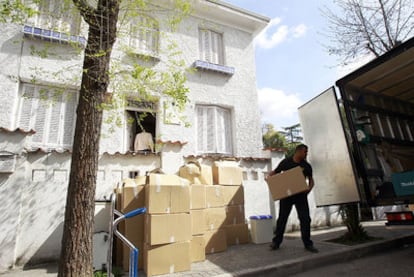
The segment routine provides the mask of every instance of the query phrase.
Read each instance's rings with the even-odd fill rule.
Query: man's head
[[[294,155],[295,159],[301,161],[306,159],[308,151],[308,146],[304,144],[300,144],[296,146]]]

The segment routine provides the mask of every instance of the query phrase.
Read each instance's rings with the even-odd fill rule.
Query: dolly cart
[[[132,244],[126,237],[117,230],[117,227],[120,222],[146,212],[146,207],[136,209],[125,214],[122,213],[115,209],[115,197],[111,197],[112,199],[112,217],[119,216],[113,221],[110,232],[111,231],[110,235],[111,241],[109,249],[107,266],[108,277],[112,276],[112,251],[113,235],[115,235],[124,243],[130,248],[129,271],[129,277],[138,277],[138,254],[139,249]]]

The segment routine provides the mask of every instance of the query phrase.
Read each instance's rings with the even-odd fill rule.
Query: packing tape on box
[[[170,238],[170,243],[174,243],[175,241],[175,237],[172,235]]]
[[[213,254],[215,253],[215,249],[213,248],[212,247],[210,253]]]
[[[240,244],[240,241],[238,237],[236,237],[236,242],[235,240],[237,246],[238,245]]]
[[[156,191],[157,193],[161,191],[161,176],[158,174],[156,174]]]
[[[220,191],[220,187],[216,187],[215,190],[216,195],[218,198],[221,194]]]
[[[287,190],[287,195],[290,196],[292,195],[292,193],[290,189]]]
[[[169,207],[168,206],[165,210],[165,212],[169,214],[171,212],[171,208]]]
[[[169,273],[171,274],[175,272],[175,266],[173,263],[171,266],[170,264]]]
[[[133,187],[133,192],[134,198],[137,198],[138,196],[138,187],[136,186]]]

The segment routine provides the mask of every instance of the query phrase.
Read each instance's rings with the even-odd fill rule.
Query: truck
[[[388,206],[398,205],[407,209],[387,214],[387,225],[414,224],[412,209],[408,209],[414,201],[414,37],[374,59],[335,82],[335,86],[331,87],[298,108],[299,118],[305,143],[309,145],[308,157],[314,169],[314,178],[317,183],[314,190],[315,202],[318,207],[351,203],[361,203],[369,207]]]

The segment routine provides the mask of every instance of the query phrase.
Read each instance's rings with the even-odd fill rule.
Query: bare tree
[[[331,9],[325,6],[322,10],[322,14],[328,19],[328,26],[324,33],[331,41],[326,47],[329,53],[339,56],[343,64],[346,64],[359,56],[363,55],[372,54],[377,57],[393,48],[413,35],[414,25],[414,0],[335,0],[334,2],[337,8]]]

